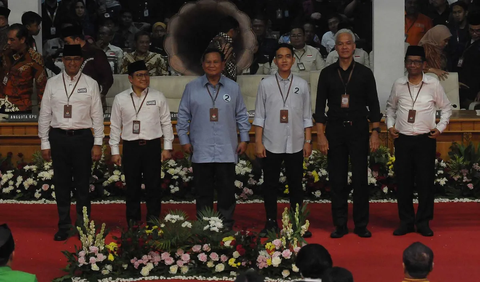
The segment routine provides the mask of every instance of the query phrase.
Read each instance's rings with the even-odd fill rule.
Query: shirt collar
[[[354,63],[355,65],[355,60],[353,59],[353,55],[352,57],[352,61],[348,68],[345,71],[349,71],[353,68]],[[343,68],[341,68],[340,63],[340,57],[337,61],[337,65],[338,69],[340,69],[342,72],[343,70],[344,72]]]
[[[209,84],[209,82],[206,76],[206,74],[204,74],[201,78],[201,85],[203,86],[207,86],[205,85]],[[220,83],[223,87],[225,84],[225,79],[224,75],[221,75],[219,82],[219,85]]]
[[[432,78],[432,77],[429,76],[422,72],[422,82],[426,84],[430,83]],[[408,75],[404,76],[402,81],[400,82],[403,84],[407,84],[408,82]]]
[[[285,79],[281,77],[278,73],[279,72],[275,73],[276,76],[278,80],[284,82],[288,82],[292,79],[293,75],[292,71],[289,76]]]
[[[302,48],[297,48],[299,49],[295,48],[294,47],[294,51],[303,51],[301,50],[306,51],[307,47],[307,46],[306,42]]]
[[[73,79],[67,74],[65,70],[63,72],[63,76],[65,77],[65,81],[72,82],[76,82],[81,74],[82,73],[79,69],[79,71],[73,78]]]
[[[149,87],[147,87],[147,88],[143,90],[140,96],[141,97],[145,96],[149,91]],[[132,96],[136,96],[135,92],[134,94],[133,86],[131,87],[132,89],[132,93],[131,91]]]

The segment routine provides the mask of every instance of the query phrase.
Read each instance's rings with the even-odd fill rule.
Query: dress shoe
[[[312,237],[312,233],[308,230],[304,233],[303,238],[311,238]]]
[[[260,231],[259,235],[261,238],[265,238],[268,237],[268,231],[270,230],[276,232],[274,233],[278,233],[279,232],[279,228],[276,220],[272,219],[268,219],[265,225],[265,228]]]
[[[360,237],[365,238],[370,238],[372,235],[370,231],[365,227],[361,228],[356,228],[354,229],[354,233]]]
[[[406,233],[410,233],[415,232],[415,230],[413,226],[401,225],[400,226],[400,227],[396,229],[393,233],[394,236],[400,236],[408,234]]]
[[[68,230],[64,230],[60,229],[54,236],[54,241],[65,241],[68,237]]]
[[[430,237],[434,235],[434,233],[430,227],[428,226],[417,226],[417,232],[421,234],[421,235],[426,237]]]
[[[334,232],[333,231],[330,235],[331,238],[341,238],[345,235],[348,234],[348,228],[345,226],[337,226]]]

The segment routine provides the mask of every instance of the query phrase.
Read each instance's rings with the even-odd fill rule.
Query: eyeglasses
[[[148,73],[136,73],[135,75],[134,73],[134,77],[138,79],[145,78],[149,78],[150,76],[150,74]]]
[[[414,64],[415,66],[419,66],[424,62],[420,60],[406,60],[405,63],[407,65]]]
[[[82,57],[64,57],[64,60],[67,62],[80,62],[82,59]]]
[[[292,38],[299,38],[303,37],[303,34],[294,34],[289,36]]]

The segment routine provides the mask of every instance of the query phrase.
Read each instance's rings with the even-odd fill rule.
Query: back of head
[[[352,273],[348,270],[344,268],[340,267],[334,267],[332,268],[327,270],[323,276],[322,278],[322,282],[354,282],[354,281]]]
[[[7,224],[4,224],[0,225],[0,267],[3,266],[7,265],[9,261],[14,250],[15,246],[12,233]]]
[[[333,262],[328,250],[319,244],[309,244],[302,247],[298,253],[295,264],[299,269],[303,277],[307,278],[316,279],[320,279],[326,270],[332,267]]]
[[[230,16],[226,16],[220,20],[219,27],[219,31],[222,32],[226,33],[232,29],[235,29],[239,27],[239,25],[238,21],[234,18]]]
[[[32,11],[28,11],[24,13],[21,18],[22,24],[25,26],[35,24],[40,24],[42,21],[42,17],[38,14]]]
[[[265,281],[265,277],[260,274],[256,271],[252,269],[251,269],[240,274],[236,277],[235,282],[263,282]]]
[[[23,38],[27,38],[28,36],[28,31],[26,27],[24,25],[16,23],[9,26],[8,31],[16,31],[16,37],[19,39]]]
[[[433,268],[433,259],[434,255],[431,249],[425,245],[419,242],[415,242],[405,249],[403,253],[403,262],[405,269],[405,273],[413,278],[418,279],[426,278]]]

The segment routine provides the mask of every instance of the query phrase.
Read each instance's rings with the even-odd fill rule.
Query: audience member
[[[160,173],[162,166],[162,162],[171,158],[172,143],[174,138],[169,107],[165,96],[157,90],[150,87],[150,78],[149,71],[144,61],[140,60],[128,65],[128,79],[132,85],[126,90],[116,95],[113,103],[112,110],[110,131],[111,161],[119,166],[123,165],[127,185],[126,194],[126,218],[128,224],[138,224],[141,220],[141,205],[142,183],[145,183],[147,213],[146,222],[159,219],[161,210],[161,177]],[[123,139],[123,161],[120,155],[119,144]],[[162,152],[161,136],[164,140],[164,147]]]
[[[113,83],[113,75],[107,58],[104,51],[86,41],[82,33],[81,27],[75,26],[70,26],[62,30],[62,36],[66,45],[71,45],[78,44],[82,47],[82,51],[84,60],[84,64],[82,67],[82,72],[95,80],[99,84],[104,112],[106,109],[106,101],[105,97]]]
[[[167,64],[163,57],[159,54],[149,51],[150,43],[150,34],[145,31],[139,31],[135,36],[135,51],[131,53],[124,54],[124,56],[121,69],[121,73],[125,74],[128,73],[128,65],[134,62],[138,61],[143,60],[147,66],[150,76],[162,76],[169,75]]]
[[[333,264],[331,256],[327,249],[321,245],[313,243],[314,244],[308,244],[302,247],[298,253],[296,259],[295,264],[298,268],[301,275],[303,279],[299,281],[309,281],[311,282],[316,281],[321,282],[321,279],[325,272],[332,267]]]
[[[344,268],[340,267],[332,267],[326,271],[322,278],[322,282],[354,282],[353,276],[351,272],[348,270]]]
[[[428,9],[426,13],[426,16],[430,17],[432,19],[433,25],[434,26],[441,24],[442,25],[447,25],[449,22],[450,12],[451,12],[448,1],[446,0],[430,0],[429,3]]]
[[[267,22],[266,18],[262,15],[257,15],[252,18],[252,28],[256,36],[258,44],[257,50],[254,54],[254,56],[251,66],[245,71],[249,74],[265,74],[265,65],[267,66],[266,70],[270,69],[269,65],[273,59],[275,55],[275,51],[278,44],[276,40],[272,38],[267,38]]]
[[[302,26],[294,26],[291,30],[290,36],[291,44],[294,48],[295,63],[292,67],[291,71],[296,74],[302,72],[306,72],[323,69],[325,66],[325,62],[322,57],[319,51],[313,47],[306,44],[305,39],[305,32]],[[275,74],[278,69],[277,65],[273,64],[271,68],[270,74]]]
[[[445,71],[447,66],[447,59],[445,55],[444,50],[448,43],[452,35],[449,30],[445,25],[436,25],[426,33],[420,41],[418,45],[423,47],[425,51],[426,61],[426,66],[424,72],[436,74],[440,80],[445,80],[449,74]]]
[[[29,34],[27,42],[27,45],[32,48],[33,48],[34,51],[37,51],[37,47],[36,42],[33,36],[35,36],[39,34],[41,28],[40,26],[42,21],[42,17],[36,13],[31,11],[28,11],[23,14],[21,19],[22,23],[27,29]]]
[[[76,210],[77,226],[83,225],[83,210],[85,206],[90,216],[89,184],[91,173],[92,161],[98,161],[102,154],[101,148],[104,136],[104,126],[99,87],[96,81],[87,75],[82,75],[81,69],[83,62],[81,45],[70,44],[64,46],[63,61],[65,65],[65,71],[48,80],[41,106],[38,124],[38,134],[41,140],[41,151],[43,159],[48,162],[54,159],[53,166],[55,191],[58,215],[58,230],[54,237],[54,241],[63,241],[67,239],[72,225],[70,213],[72,187],[75,187]]]
[[[247,143],[250,139],[249,135],[250,125],[246,108],[238,84],[232,80],[222,75],[222,71],[225,66],[225,55],[219,50],[214,48],[206,50],[202,57],[202,67],[205,74],[186,85],[179,107],[176,128],[182,149],[191,156],[196,192],[196,207],[197,215],[207,208],[213,209],[214,191],[217,190],[217,208],[223,219],[223,227],[227,230],[232,230],[234,221],[233,216],[236,204],[235,195],[235,165],[238,160],[238,156],[244,153],[247,148]],[[238,133],[240,137],[240,143],[238,143]]]
[[[400,225],[392,234],[399,236],[414,232],[414,224],[417,228],[417,232],[424,236],[433,236],[433,232],[429,226],[429,221],[433,219],[434,211],[434,189],[436,145],[436,139],[446,128],[452,112],[451,104],[438,80],[423,73],[426,63],[424,48],[420,46],[409,46],[405,58],[405,65],[408,75],[396,80],[392,87],[391,93],[387,103],[387,127],[391,137],[395,140],[395,174],[398,185],[397,197]],[[416,216],[412,200],[415,187],[418,193],[418,207]],[[437,109],[441,109],[441,117],[438,125],[435,121],[434,117]]]
[[[120,19],[118,29],[115,34],[112,44],[116,46],[120,47],[126,52],[132,52],[135,47],[135,36],[139,31],[139,29],[135,27],[133,23],[132,16],[131,12],[127,10],[122,10],[120,14]]]
[[[163,56],[167,56],[167,54],[165,50],[164,49],[164,43],[167,27],[165,23],[161,22],[157,22],[153,25],[151,35],[151,40],[150,51],[157,53]]]
[[[42,35],[43,41],[45,41],[53,38],[60,37],[60,25],[62,21],[62,17],[61,12],[59,9],[60,4],[55,0],[46,0],[42,5],[43,25],[43,30]]]
[[[370,52],[372,47],[373,29],[372,20],[373,22],[373,0],[352,0],[345,8],[344,13],[348,18],[352,19],[353,26],[353,30],[357,33],[364,42],[362,47],[365,51]]]
[[[106,11],[105,12],[111,15],[112,18],[116,18],[120,16],[121,14],[122,7],[119,0],[104,0],[105,6]]]
[[[8,112],[12,112],[31,113],[32,109],[32,103],[31,98],[35,84],[38,100],[40,102],[46,85],[47,79],[43,63],[42,56],[27,45],[28,31],[22,24],[12,24],[8,30],[8,48],[1,53],[0,62],[0,76],[3,80],[0,84],[0,99],[4,100],[5,104],[3,111]]]
[[[305,40],[306,44],[311,46],[315,48],[321,53],[322,57],[326,57],[328,53],[325,47],[321,45],[321,41],[317,34],[316,33],[316,29],[315,25],[311,22],[307,22],[302,26],[304,27],[305,35]]]
[[[405,249],[403,253],[403,264],[405,279],[404,277],[403,282],[409,282],[413,281],[418,282],[428,282],[427,277],[433,269],[434,263],[433,261],[434,257],[433,251],[427,246],[419,242],[415,242]]]
[[[91,18],[87,11],[83,0],[76,0],[72,6],[71,9],[70,13],[74,24],[82,27],[83,32],[83,36],[95,38],[95,28]]]
[[[121,71],[121,68],[123,61],[124,54],[122,48],[110,44],[114,36],[114,30],[106,26],[100,26],[97,35],[97,40],[95,43],[96,46],[105,52],[106,55],[113,73],[118,75]]]
[[[335,43],[335,35],[338,30],[338,26],[340,22],[341,19],[339,15],[333,14],[328,20],[328,25],[329,31],[325,33],[322,37],[321,43],[326,49],[329,54],[333,49],[334,51]]]
[[[460,98],[461,108],[467,108],[471,101],[480,101],[480,80],[478,76],[480,72],[480,12],[478,13],[470,13],[468,16],[470,40],[467,44],[465,49],[457,64],[459,76],[460,88]]]
[[[246,271],[239,274],[234,281],[235,282],[263,282],[265,281],[265,277],[260,274],[256,271],[252,269],[250,269]]]
[[[455,72],[458,72],[458,62],[464,51],[467,43],[469,39],[467,16],[468,6],[465,2],[457,1],[451,5],[453,22],[449,23],[449,28],[452,35],[449,42],[446,50],[448,54],[447,59],[447,70]]]
[[[8,18],[11,10],[5,7],[0,7],[0,52],[2,52],[5,48],[7,44],[8,38],[8,27],[9,29]]]
[[[418,0],[405,0],[405,41],[411,45],[417,45],[421,39],[429,29],[431,29],[433,25],[431,19],[425,15],[419,12]]]
[[[11,268],[15,253],[15,245],[12,233],[7,224],[2,224],[0,227],[0,281],[4,281],[33,282],[37,282],[37,279],[35,275],[20,271],[15,271]]]
[[[235,40],[240,33],[239,24],[237,20],[230,16],[228,16],[221,19],[219,23],[219,33],[213,38],[208,47],[209,48],[215,48],[223,52],[225,59],[225,67],[222,73],[227,77],[235,81],[237,77],[236,55],[233,49],[233,45]]]

